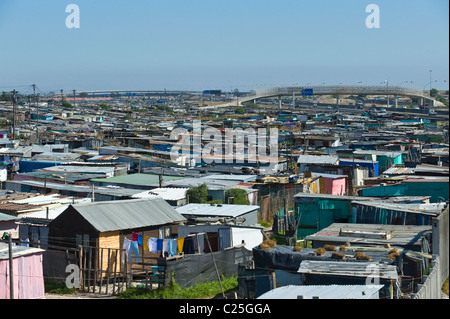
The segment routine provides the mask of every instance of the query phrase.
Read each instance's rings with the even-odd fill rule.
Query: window
[[[164,226],[159,229],[159,238],[164,239],[166,238],[170,238],[171,234],[170,226]]]

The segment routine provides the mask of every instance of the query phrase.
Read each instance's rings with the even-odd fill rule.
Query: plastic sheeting
[[[276,247],[269,250],[266,250],[258,248],[253,248],[253,257],[256,268],[261,268],[283,270],[297,272],[302,261],[308,260],[321,261],[335,261],[337,260],[332,258],[333,251],[326,251],[322,257],[314,254],[315,248],[303,248],[301,252],[294,252],[292,246],[277,245]],[[392,264],[394,261],[388,258],[388,251],[365,251],[365,254],[370,256],[372,261],[381,263]],[[360,262],[354,258],[346,258],[345,260],[341,260],[340,262]],[[351,255],[355,255],[356,252],[348,251],[344,254]]]
[[[202,283],[212,281],[218,281],[217,273],[216,271],[211,253],[204,253],[206,254],[193,255],[178,259],[168,260],[166,266],[166,280],[165,284],[169,284],[173,275],[173,277],[176,283],[183,287],[190,287]],[[247,265],[252,257],[252,252],[242,247],[235,247],[226,250],[218,251],[213,253],[219,274],[225,277],[238,276],[238,266],[241,264]]]

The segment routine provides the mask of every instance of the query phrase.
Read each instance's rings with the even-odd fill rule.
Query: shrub
[[[400,256],[400,253],[397,248],[393,248],[389,253],[388,258],[394,260]]]
[[[347,251],[347,246],[343,245],[341,245],[339,249],[341,251]]]
[[[326,251],[325,250],[325,249],[321,247],[319,248],[314,251],[317,255],[322,256],[324,255]]]
[[[355,256],[357,260],[363,260],[370,261],[371,259],[371,257],[366,255],[362,252],[356,252],[356,255]]]
[[[297,245],[293,247],[293,251],[297,252],[301,252],[302,251],[302,247]]]
[[[324,246],[323,248],[327,251],[336,251],[336,247],[333,245],[324,245]]]
[[[208,199],[208,189],[205,183],[201,185],[190,189],[186,192],[186,194],[189,198],[189,203],[206,203]]]
[[[243,189],[235,188],[231,188],[226,191],[225,196],[225,202],[228,203],[228,202],[229,197],[232,201],[231,204],[242,205],[249,205],[249,201],[248,199],[247,192]]]
[[[270,239],[266,239],[262,242],[272,248],[276,247],[277,246],[276,241]]]

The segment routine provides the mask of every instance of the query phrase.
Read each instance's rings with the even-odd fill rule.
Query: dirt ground
[[[45,293],[45,298],[50,300],[53,299],[60,299],[58,300],[65,299],[117,299],[117,296],[103,295],[88,293],[83,293],[63,294],[57,294]]]

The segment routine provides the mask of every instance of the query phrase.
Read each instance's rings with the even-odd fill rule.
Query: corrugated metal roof
[[[150,190],[139,193],[132,196],[132,198],[143,198],[160,197],[164,199],[165,200],[180,200],[186,198],[186,193],[188,189],[189,188],[157,188]]]
[[[170,224],[176,222],[186,221],[186,219],[161,198],[155,198],[100,202],[84,204],[72,205],[94,228],[101,232],[126,229],[132,229],[142,227]]]
[[[401,167],[393,166],[383,172],[383,174],[392,175],[409,175],[414,174],[416,169],[411,167]]]
[[[91,179],[91,182],[95,182],[115,184],[137,185],[142,186],[152,186],[159,185],[159,176],[154,174],[143,174],[137,173],[139,174],[122,175],[106,178],[101,178]],[[169,181],[179,180],[185,179],[185,177],[177,176],[170,176],[162,175],[163,181],[165,183]]]
[[[352,153],[356,154],[367,155],[371,155],[384,156],[394,158],[402,155],[402,153],[400,152],[387,151],[373,150],[356,150]]]
[[[217,180],[197,178],[185,178],[187,179],[164,182],[164,185],[175,187],[186,188],[186,187],[190,188],[199,186],[203,184],[206,184],[209,190],[225,190],[239,184],[239,181],[227,180]]]
[[[127,196],[131,196],[140,192],[143,190],[136,189],[118,188],[96,187],[94,188],[95,194],[100,194],[104,195],[120,197]],[[74,192],[79,193],[92,193],[92,187],[83,185],[74,185],[58,183],[51,183],[47,182],[46,184],[47,188],[55,190],[65,190]],[[16,184],[33,186],[43,188],[45,187],[45,181],[9,181],[9,183]]]
[[[332,156],[324,155],[318,155],[320,156],[314,155],[299,155],[297,162],[297,163],[304,164],[336,164],[336,163],[339,159],[340,158]]]
[[[394,211],[400,211],[410,213],[417,213],[434,216],[439,215],[446,206],[446,203],[417,204],[391,203],[383,201],[374,201],[370,202],[366,201],[360,201],[356,200],[351,202],[352,205],[369,206],[374,207],[381,208]]]
[[[18,220],[19,218],[8,214],[0,213],[0,222],[3,221],[5,221]]]
[[[333,223],[333,224],[305,238],[308,241],[323,241],[341,243],[351,242],[360,243],[377,243],[381,244],[390,243],[396,245],[410,245],[417,244],[421,245],[422,236],[431,233],[432,227],[431,225],[420,226],[414,225],[392,225],[370,224]],[[378,233],[383,232],[392,234],[392,238],[386,239],[369,238],[340,236],[340,231],[344,232],[349,231],[353,231],[373,233]]]
[[[189,188],[156,188],[149,191],[149,192],[160,196],[165,200],[180,200],[186,198],[186,193],[188,189]]]
[[[398,280],[397,266],[370,262],[345,262],[323,261],[303,260],[297,273],[310,274],[317,274],[339,276],[364,277],[370,276],[375,278],[391,279]]]
[[[305,285],[298,286],[296,285],[290,285],[288,286],[279,287],[265,293],[256,299],[298,299],[298,296],[302,296],[302,299],[311,299],[314,297],[318,297],[321,299],[378,299],[379,296],[378,291],[385,286],[381,285]]]
[[[44,250],[42,249],[36,248],[32,248],[21,246],[12,245],[12,250],[13,258],[14,258],[31,254],[44,252]],[[7,259],[9,258],[9,249],[8,244],[2,243],[0,243],[0,260]]]
[[[176,208],[179,213],[184,215],[205,216],[212,216],[233,217],[237,217],[250,212],[258,209],[260,206],[252,205],[231,205],[225,204],[221,205],[201,204],[189,204],[184,206]]]

